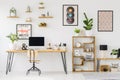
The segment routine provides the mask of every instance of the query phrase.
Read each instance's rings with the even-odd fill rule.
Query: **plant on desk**
[[[118,52],[118,50],[116,49],[112,49],[111,56],[112,54],[113,58],[117,58]]]
[[[7,37],[8,38],[11,40],[12,44],[9,45],[10,50],[11,49],[15,49],[17,47],[15,42],[18,41],[18,37],[17,34],[10,33]]]

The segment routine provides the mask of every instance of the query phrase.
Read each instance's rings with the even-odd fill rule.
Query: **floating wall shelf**
[[[39,18],[54,18],[51,16],[39,16]]]
[[[39,9],[45,9],[45,7],[39,7]]]
[[[24,11],[27,13],[31,13],[33,11]]]
[[[20,18],[17,16],[9,16],[6,18]]]

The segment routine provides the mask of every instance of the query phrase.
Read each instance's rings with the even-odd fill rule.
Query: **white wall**
[[[38,8],[40,0],[1,0],[0,3],[0,46],[1,44],[0,51],[0,63],[3,65],[0,65],[0,71],[5,71],[6,65],[6,61],[7,55],[6,50],[8,49],[8,45],[10,41],[6,37],[9,33],[14,32],[15,34],[16,30],[16,24],[27,24],[25,21],[26,18],[30,16],[31,17],[32,17],[33,22],[31,23],[32,25],[32,35],[35,36],[45,36],[46,40],[46,45],[48,42],[55,43],[63,42],[67,43],[68,50],[67,55],[67,62],[68,70],[71,71],[72,69],[72,41],[73,31],[76,26],[62,26],[62,5],[65,4],[78,4],[79,6],[79,25],[78,27],[82,28],[83,26],[82,20],[84,19],[83,12],[86,12],[89,17],[93,17],[94,19],[94,35],[96,35],[96,42],[97,52],[99,44],[108,44],[110,49],[115,48],[119,48],[120,46],[119,42],[120,40],[119,36],[120,32],[119,33],[120,27],[119,28],[120,15],[119,4],[119,0],[75,0],[42,0],[45,4],[45,11],[49,11],[51,15],[53,15],[54,18],[50,19],[39,19],[38,16],[40,16],[40,12],[41,12]],[[113,26],[114,31],[112,32],[98,32],[97,29],[97,11],[100,10],[104,10],[102,9],[109,10],[114,10],[114,21]],[[60,55],[54,54],[40,54],[39,57],[41,61],[40,62],[38,66],[40,67],[42,71],[61,71],[63,70],[62,65],[61,58],[60,60]],[[27,56],[22,54],[16,54],[14,60],[13,71],[26,71],[31,65],[29,64]],[[18,16],[21,18],[13,19],[7,18],[7,17],[9,14],[9,10],[13,5],[17,10]],[[44,21],[46,21],[48,25],[46,28],[40,28],[38,27],[38,23]],[[32,10],[32,13],[28,14],[29,13],[25,13],[25,11],[28,5],[30,5]],[[23,41],[18,41],[21,42],[25,42]]]

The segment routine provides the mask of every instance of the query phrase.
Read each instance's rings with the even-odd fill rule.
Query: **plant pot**
[[[92,30],[86,30],[86,36],[92,36],[93,33]]]
[[[112,58],[117,58],[117,55],[112,55]]]
[[[13,42],[15,43],[10,43],[9,45],[9,49],[11,50],[15,50],[19,47],[17,47],[17,42]]]
[[[16,14],[14,13],[10,13],[10,16],[16,16]]]
[[[73,35],[78,36],[79,36],[79,33],[76,33]]]

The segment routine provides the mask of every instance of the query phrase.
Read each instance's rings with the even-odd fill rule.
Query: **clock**
[[[76,42],[76,46],[77,48],[81,47],[81,43],[80,42]]]

